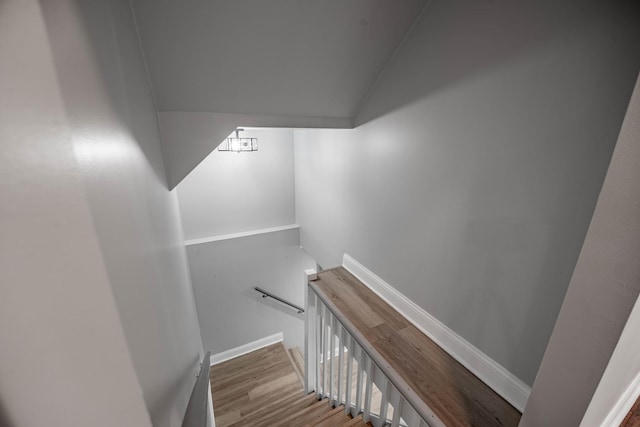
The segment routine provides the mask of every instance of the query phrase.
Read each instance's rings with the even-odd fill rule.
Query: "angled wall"
[[[36,1],[0,1],[0,161],[0,375],[0,425],[10,427],[67,426],[151,426],[112,291],[108,270],[103,261],[100,239],[94,227],[91,203],[85,189],[83,176],[75,156],[74,134],[68,119],[48,34],[40,4]]]
[[[354,130],[301,130],[295,132],[296,184],[296,210],[303,247],[324,267],[338,266],[345,251],[525,382],[533,384],[592,214],[640,64],[637,52],[640,45],[639,11],[635,2],[555,1],[522,2],[498,1],[488,2],[432,0],[361,110]]]
[[[241,153],[214,151],[179,184],[176,190],[178,197],[185,240],[190,240],[267,228],[289,225],[295,223],[294,194],[293,130],[289,129],[249,129],[242,132],[242,137],[254,137],[258,139],[258,151]]]
[[[303,270],[315,267],[315,261],[300,248],[298,228],[281,231],[191,245],[187,249],[199,321],[202,327],[202,343],[215,354],[282,332],[285,346],[304,349],[304,315],[276,301],[264,298],[252,288],[257,286],[285,299],[300,307],[304,306]]]
[[[174,188],[197,166],[228,136],[238,127],[306,128],[351,128],[353,121],[349,118],[257,115],[195,112],[159,111],[158,115],[161,131],[168,184],[170,189]]]
[[[40,1],[58,83],[73,149],[89,208],[89,219],[96,234],[101,257],[118,313],[141,393],[154,426],[177,426],[181,424],[202,354],[198,324],[180,227],[176,196],[167,189],[157,118],[129,1],[57,1]],[[106,359],[99,366],[109,371],[109,363]],[[74,270],[75,266],[62,264],[60,268]]]
[[[582,426],[608,426],[621,424],[604,421],[626,389],[640,372],[640,358],[638,354],[638,315],[632,309],[640,294],[640,265],[637,260],[640,249],[640,167],[640,79],[627,112],[605,180],[564,301],[521,422],[522,427],[548,425],[577,425],[582,421]],[[586,413],[593,396],[593,402]]]

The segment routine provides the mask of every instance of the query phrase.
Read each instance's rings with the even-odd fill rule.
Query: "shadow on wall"
[[[460,243],[448,263],[459,267],[451,270],[453,275],[447,280],[451,287],[463,283],[469,284],[458,299],[449,301],[450,307],[446,323],[465,337],[473,337],[472,343],[485,351],[496,350],[497,360],[527,384],[532,385],[558,314],[590,221],[614,143],[601,145],[600,164],[589,162],[576,154],[572,161],[584,164],[575,167],[576,175],[584,177],[581,187],[566,183],[556,185],[553,191],[544,186],[521,186],[513,179],[501,175],[499,167],[478,167],[470,177],[466,218],[473,219],[462,226],[460,235],[455,237]],[[517,159],[517,143],[511,158]],[[563,165],[568,165],[572,158],[565,158]],[[548,176],[555,176],[550,168]],[[522,166],[521,172],[525,173],[526,166]],[[587,178],[586,169],[591,171]],[[525,165],[524,161],[515,163]]]
[[[379,80],[360,106],[360,110],[356,112],[355,126],[359,126],[423,98],[443,88],[521,55],[545,45],[552,39],[555,43],[569,43],[577,31],[591,25],[602,25],[601,13],[612,13],[597,2],[584,2],[576,7],[576,1],[559,2],[550,0],[531,2],[483,1],[474,2],[460,1],[431,0],[407,39]]]
[[[56,2],[40,1],[67,117],[71,128],[74,150],[102,254],[127,343],[146,405],[154,426],[173,425],[180,422],[194,383],[189,371],[197,372],[197,364],[194,359],[202,349],[175,199],[168,191],[156,114],[129,0],[90,1],[70,0]]]
[[[9,415],[6,411],[5,406],[3,402],[2,396],[0,394],[0,426],[5,427],[17,427],[10,419]]]
[[[160,391],[158,389],[152,399],[149,399],[150,403],[148,410],[154,419],[154,426],[157,420],[170,420],[175,425],[180,425],[184,419],[185,413],[180,413],[175,404],[176,396],[176,390],[187,390],[193,388],[197,378],[194,374],[195,368],[199,371],[201,360],[200,356],[194,358],[190,364],[183,371],[173,375],[170,384],[165,384]]]
[[[129,39],[136,27],[120,28],[122,22],[132,21],[131,11],[128,2],[117,1],[113,2],[81,1],[67,0],[71,7],[61,7],[55,2],[39,0],[44,17],[64,102],[73,122],[87,125],[86,135],[97,135],[104,131],[105,140],[100,141],[95,138],[78,141],[82,144],[91,144],[86,151],[106,155],[127,148],[123,138],[135,141],[140,151],[145,157],[150,168],[164,187],[168,189],[162,154],[154,145],[160,139],[155,106],[151,97],[148,79],[138,43],[132,44]],[[110,130],[97,126],[94,130],[91,125],[97,124],[95,118],[96,112],[109,116],[111,128],[126,129],[128,134],[106,133]],[[68,20],[77,21],[80,17],[84,25],[81,34],[71,31],[60,31]],[[91,62],[70,61],[78,51],[91,58]],[[100,98],[88,98],[95,90],[100,90]],[[140,62],[131,67],[132,62]],[[148,99],[146,104],[139,102]]]

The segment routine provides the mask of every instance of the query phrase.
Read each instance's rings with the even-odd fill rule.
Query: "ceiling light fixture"
[[[218,148],[218,151],[243,152],[249,152],[258,150],[258,142],[257,138],[240,137],[239,133],[245,130],[241,128],[237,128],[234,132],[235,132],[235,138],[232,134],[221,143]]]

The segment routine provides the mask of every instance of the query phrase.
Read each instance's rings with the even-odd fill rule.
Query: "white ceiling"
[[[173,111],[351,118],[424,6],[426,0],[133,0],[134,10],[158,108],[162,111]]]

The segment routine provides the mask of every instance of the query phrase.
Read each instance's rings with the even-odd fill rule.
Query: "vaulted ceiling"
[[[133,6],[158,108],[162,111],[179,111],[351,118],[424,6],[426,0],[133,0]]]
[[[225,138],[238,126],[351,128],[357,112],[383,71],[425,7],[426,0],[132,0],[132,5],[159,115],[169,189],[173,188]]]

